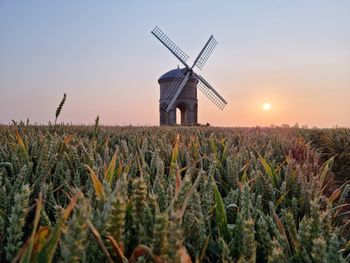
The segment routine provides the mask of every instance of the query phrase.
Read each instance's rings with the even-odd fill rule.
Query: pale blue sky
[[[190,56],[190,62],[194,59],[210,35],[214,35],[219,43],[201,73],[221,94],[229,103],[223,113],[201,94],[199,97],[199,122],[223,126],[250,126],[289,123],[296,123],[324,127],[333,125],[350,126],[350,1],[187,1],[32,1],[0,0],[0,124],[29,117],[32,122],[46,123],[54,118],[54,113],[63,93],[67,93],[67,102],[63,109],[61,121],[77,123],[92,123],[98,114],[103,124],[157,125],[159,90],[157,78],[180,63],[149,33],[156,24]],[[267,101],[273,105],[269,112],[263,112],[260,105]]]

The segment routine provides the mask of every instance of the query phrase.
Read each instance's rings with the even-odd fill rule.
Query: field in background
[[[349,212],[348,202],[350,187],[346,180],[350,179],[350,131],[346,129],[319,130],[250,128],[245,129],[201,127],[147,127],[143,128],[123,127],[100,127],[97,121],[95,127],[54,125],[42,127],[22,124],[0,127],[0,258],[24,262],[49,261],[80,262],[231,262],[235,260],[242,262],[344,262],[349,259],[350,243]]]

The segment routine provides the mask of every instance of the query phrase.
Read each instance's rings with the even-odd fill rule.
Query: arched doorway
[[[181,125],[181,110],[178,108],[176,108],[176,125]]]
[[[187,117],[188,105],[184,103],[181,103],[176,106],[176,124],[179,125],[186,125],[187,121],[186,123]]]

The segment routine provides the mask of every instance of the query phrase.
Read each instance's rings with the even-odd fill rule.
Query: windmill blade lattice
[[[217,42],[213,36],[211,36],[206,44],[194,62],[194,65],[201,70],[205,64],[212,52],[217,44]]]
[[[187,83],[189,79],[190,75],[191,72],[189,70],[187,73],[180,84],[171,100],[166,110],[167,112],[170,111],[170,110],[174,104],[176,100]]]
[[[169,49],[171,53],[177,57],[188,69],[189,67],[186,62],[189,57],[186,53],[181,50],[170,38],[166,36],[166,35],[157,25],[151,32],[163,45]]]
[[[170,85],[168,92],[165,96],[166,99],[160,103],[161,108],[165,110],[167,110],[167,109],[177,90],[181,83],[185,77],[185,75],[180,71],[179,70],[173,81]]]
[[[222,110],[223,110],[227,103],[221,96],[205,79],[199,75],[197,75],[199,82],[197,86],[216,106]]]

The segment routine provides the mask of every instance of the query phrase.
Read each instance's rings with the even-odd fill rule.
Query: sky
[[[346,0],[291,0],[211,1],[207,0],[147,1],[94,1],[86,0],[38,1],[0,0],[0,123],[4,124],[29,118],[30,122],[45,124],[54,120],[56,108],[65,92],[68,97],[58,121],[77,124],[91,124],[99,115],[102,125],[159,125],[159,86],[157,80],[164,73],[177,67],[180,63],[150,32],[156,24],[186,53],[190,56],[189,63],[193,61],[212,33],[219,43],[200,73],[229,103],[222,112],[199,91],[198,113],[199,123],[209,123],[216,126],[265,126],[287,124],[295,124],[321,127],[350,126],[350,1]],[[271,110],[263,110],[262,105],[267,102],[271,104]]]

